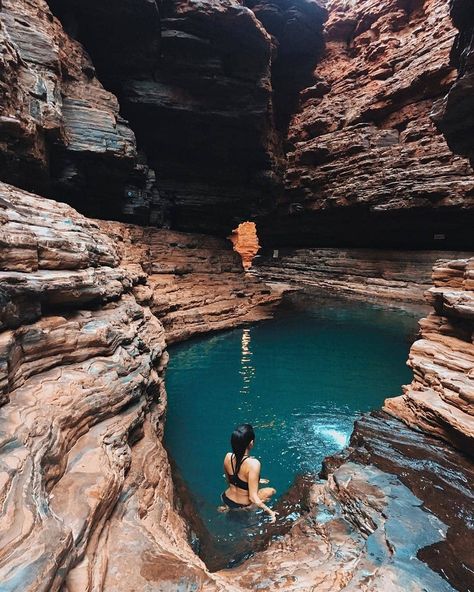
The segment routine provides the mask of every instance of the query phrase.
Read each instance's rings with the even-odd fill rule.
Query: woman
[[[268,480],[260,479],[261,464],[258,460],[249,456],[249,452],[253,447],[255,439],[255,434],[251,424],[244,424],[237,427],[232,434],[231,439],[232,453],[227,453],[224,460],[224,468],[229,488],[220,496],[227,509],[247,508],[254,505],[262,509],[271,516],[271,522],[275,522],[277,513],[263,503],[269,500],[271,496],[275,494],[275,489],[268,487],[259,490],[259,483],[268,483]]]

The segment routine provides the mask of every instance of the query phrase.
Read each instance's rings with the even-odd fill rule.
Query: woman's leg
[[[261,500],[264,502],[268,501],[276,492],[275,488],[270,487],[266,487],[258,490],[258,494]]]

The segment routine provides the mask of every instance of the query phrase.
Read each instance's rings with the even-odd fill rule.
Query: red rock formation
[[[474,259],[450,261],[436,265],[433,273],[434,287],[427,293],[436,312],[420,322],[421,339],[412,346],[408,363],[414,373],[414,380],[405,390],[403,396],[387,400],[383,409],[414,427],[443,439],[474,457]]]
[[[2,4],[0,14],[0,58],[1,62],[0,87],[1,114],[0,119],[0,162],[2,180],[75,204],[83,212],[104,217],[122,217],[126,201],[125,188],[131,186],[149,191],[144,201],[153,199],[152,179],[146,166],[138,163],[135,136],[119,113],[119,105],[115,96],[105,90],[97,79],[94,66],[80,44],[66,35],[59,22],[53,17],[45,1],[5,0]]]
[[[236,0],[177,1],[159,3],[122,1],[105,3],[50,0],[50,4],[69,30],[73,31],[91,52],[102,80],[118,96],[123,112],[129,120],[151,164],[158,173],[161,203],[166,223],[175,229],[226,235],[243,219],[248,219],[255,208],[259,209],[264,196],[268,197],[278,181],[277,174],[279,149],[272,118],[270,68],[271,40],[251,11]],[[111,26],[116,39],[109,44]]]
[[[254,259],[260,249],[255,223],[247,222],[243,222],[235,229],[230,237],[234,247],[234,250],[239,254],[242,259],[242,263],[245,270],[249,270],[251,267]]]
[[[425,291],[431,287],[432,268],[436,261],[449,259],[455,257],[469,257],[472,253],[441,251],[413,251],[354,249],[326,249],[322,248],[304,249],[287,249],[283,248],[264,252],[255,261],[255,269],[260,277],[268,282],[287,283],[321,293],[376,300],[391,301],[403,305],[408,303],[425,304]]]
[[[232,0],[150,2],[128,0],[96,2],[92,0],[47,0],[68,31],[79,39],[91,53],[101,81],[119,98],[120,104],[152,166],[156,169],[161,196],[159,206],[167,223],[174,229],[227,235],[238,223],[270,210],[281,187],[283,156],[281,143],[298,91],[310,82],[312,70],[320,52],[322,40],[321,26],[326,14],[317,2],[306,0],[277,0],[260,2]]]
[[[266,224],[264,219],[259,225],[263,243],[277,246],[368,246],[441,248],[472,248],[473,204],[474,176],[466,160],[452,155],[443,138],[429,119],[433,101],[446,93],[456,75],[448,60],[455,33],[449,17],[447,4],[441,0],[408,3],[395,0],[352,2],[333,0],[328,4],[329,18],[326,25],[326,48],[324,56],[316,71],[316,83],[301,93],[302,107],[290,123],[288,161],[285,198],[279,209],[279,217]]]
[[[469,157],[472,165],[474,162],[474,71],[473,61],[474,49],[474,9],[471,0],[452,0],[450,3],[451,15],[454,24],[459,31],[456,37],[451,55],[451,63],[458,69],[458,78],[450,89],[448,95],[438,102],[434,109],[433,115],[438,127],[444,134],[451,149],[456,153]]]
[[[246,322],[261,320],[270,316],[272,306],[279,302],[282,288],[272,290],[254,276],[244,275],[239,255],[232,250],[229,241],[204,235],[188,234],[101,221],[100,226],[114,241],[120,251],[122,264],[132,272],[140,261],[139,269],[147,273],[147,283],[134,288],[134,295],[140,303],[149,307],[164,325],[168,343],[184,340],[197,334],[230,328]]]
[[[1,407],[0,486],[3,512],[0,518],[0,578],[3,590],[84,592],[93,586],[102,591],[141,589],[148,585],[173,586],[178,580],[195,587],[214,580],[188,545],[186,525],[176,512],[169,463],[161,442],[166,401],[163,374],[167,362],[166,339],[179,340],[196,333],[231,326],[269,314],[261,305],[274,303],[279,299],[255,278],[245,279],[237,254],[222,240],[90,220],[68,207],[0,183],[0,403]]]
[[[235,571],[211,574],[188,546],[186,525],[176,510],[169,465],[161,441],[166,403],[163,375],[167,360],[166,343],[263,317],[279,298],[254,277],[243,276],[238,257],[222,239],[86,219],[69,207],[0,184],[0,402],[1,406],[0,489],[0,579],[6,592],[74,592],[188,588],[208,590],[302,589],[433,590],[472,589],[468,533],[462,517],[472,509],[472,497],[464,484],[472,482],[472,464],[465,455],[472,449],[472,269],[467,260],[437,266],[432,297],[436,313],[422,322],[422,336],[409,355],[415,378],[402,397],[386,401],[387,412],[437,438],[423,435],[384,415],[363,419],[344,458],[332,462],[328,483],[313,486],[310,513],[299,520],[291,533]],[[328,50],[315,84],[302,93],[304,104],[289,133],[293,144],[281,217],[266,224],[266,240],[287,243],[368,242],[430,247],[434,234],[446,235],[446,245],[471,245],[469,209],[474,180],[463,159],[453,158],[427,118],[433,99],[446,92],[454,76],[447,59],[453,31],[438,0],[411,5],[394,1],[351,3],[333,0],[328,28]],[[51,3],[72,35],[89,26],[97,42],[89,47],[112,89],[118,94],[162,179],[162,196],[154,221],[225,233],[245,216],[265,212],[278,187],[279,143],[272,121],[270,55],[279,43],[280,58],[311,60],[305,43],[301,53],[280,27],[306,32],[302,18],[305,7],[321,17],[322,11],[310,2],[277,0],[252,3],[255,13],[273,35],[272,41],[249,9],[234,0],[157,3],[138,0]],[[51,15],[43,0],[2,0],[0,16],[0,163],[4,178],[67,199],[85,211],[117,217],[126,185],[130,185],[129,213],[147,215],[154,177],[138,162],[133,134],[120,116],[117,99],[98,83],[91,60]],[[395,290],[406,298],[418,292],[409,269],[376,270],[359,267],[351,292]],[[293,92],[301,83],[300,75],[281,84]],[[282,115],[289,110],[282,97],[278,99]],[[136,18],[140,35],[129,35]],[[340,276],[331,285],[341,290]],[[459,455],[444,440],[463,450]],[[344,275],[353,263],[342,264]]]

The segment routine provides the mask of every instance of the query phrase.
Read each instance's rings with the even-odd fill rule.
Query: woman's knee
[[[258,494],[261,500],[265,501],[272,497],[276,492],[275,488],[269,487],[264,487],[266,488],[259,489]]]

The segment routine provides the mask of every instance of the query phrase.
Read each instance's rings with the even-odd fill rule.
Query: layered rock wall
[[[447,441],[467,454],[474,457],[474,259],[443,262],[435,266],[433,274],[434,287],[429,290],[428,295],[435,312],[420,322],[421,338],[411,348],[408,363],[414,373],[414,380],[405,390],[403,396],[385,401],[384,409],[404,421],[409,425]]]
[[[321,24],[327,17],[327,12],[322,4],[309,0],[244,0],[244,4],[250,8],[272,38],[274,47],[274,53],[271,65],[271,77],[273,92],[273,102],[276,128],[281,136],[285,139],[287,133],[290,120],[297,108],[300,91],[312,84],[313,71],[323,48],[323,41],[321,31]]]
[[[257,321],[269,317],[273,306],[278,303],[282,292],[281,288],[271,289],[255,276],[244,274],[240,256],[231,247],[230,241],[205,235],[191,234],[99,221],[100,228],[112,238],[121,255],[122,265],[130,265],[132,271],[140,260],[140,266],[147,274],[147,285],[135,287],[134,294],[140,303],[150,307],[151,311],[161,320],[165,329],[168,343],[184,340],[198,334],[230,328],[246,322]]]
[[[415,3],[386,0],[382,2],[333,0],[328,3],[329,18],[326,24],[325,53],[315,72],[316,83],[301,93],[301,109],[290,122],[288,160],[285,178],[286,191],[275,218],[261,221],[259,231],[264,246],[334,246],[443,249],[472,249],[474,175],[466,159],[452,155],[443,137],[435,128],[430,118],[433,102],[446,94],[456,75],[449,56],[456,32],[449,17],[447,3],[442,0],[427,0]]]
[[[437,260],[448,260],[453,257],[469,257],[472,253],[437,251],[411,251],[356,249],[291,249],[284,248],[265,251],[254,260],[254,269],[257,275],[269,282],[288,282],[297,286],[322,293],[375,300],[391,301],[403,305],[408,303],[425,304],[425,293],[431,286],[432,267]]]
[[[321,27],[327,12],[316,3],[304,0],[246,3],[252,10],[236,0],[197,2],[156,2],[123,0],[105,3],[49,0],[36,3],[28,1],[2,3],[2,59],[4,70],[1,100],[7,108],[0,126],[6,141],[0,149],[5,168],[1,179],[69,202],[89,215],[149,223],[176,229],[217,233],[225,236],[241,221],[271,210],[275,195],[280,191],[283,168],[282,140],[299,90],[308,83],[322,46]],[[134,133],[138,136],[140,151],[138,157]],[[14,87],[9,89],[9,79],[15,79]],[[54,18],[47,5],[62,23]]]
[[[438,101],[433,110],[433,116],[438,127],[444,134],[450,147],[455,153],[465,155],[474,165],[474,65],[474,9],[470,0],[451,0],[450,5],[451,16],[455,26],[459,31],[456,37],[451,53],[451,64],[457,68],[458,76],[446,97]]]
[[[274,304],[279,298],[254,278],[245,279],[238,255],[220,240],[86,219],[69,206],[39,197],[0,183],[0,434],[0,481],[2,508],[0,519],[0,581],[4,592],[113,590],[180,585],[197,588],[213,580],[187,542],[187,527],[176,510],[170,467],[162,443],[166,396],[163,377],[167,361],[166,341],[181,339],[200,332],[228,327],[269,314],[262,304]]]
[[[0,58],[1,62],[0,87],[0,172],[2,180],[32,191],[74,204],[81,211],[90,215],[116,218],[124,215],[127,203],[126,188],[132,186],[143,193],[143,200],[150,202],[155,196],[153,175],[138,156],[134,133],[120,114],[118,101],[114,95],[104,89],[97,78],[95,68],[82,46],[66,34],[58,20],[53,17],[45,1],[34,2],[29,0],[14,1],[4,0],[0,9]]]
[[[273,102],[277,103],[277,119],[286,121],[298,91],[310,76],[321,46],[321,26],[326,13],[317,3],[301,0],[245,3],[234,0],[207,0],[203,2],[154,2],[122,0],[118,2],[66,1],[49,0],[49,4],[68,32],[83,43],[92,56],[101,80],[119,99],[121,107],[158,177],[160,196],[155,218],[176,229],[226,235],[242,221],[269,210],[281,185],[283,154],[281,146],[283,134],[276,128]]]

